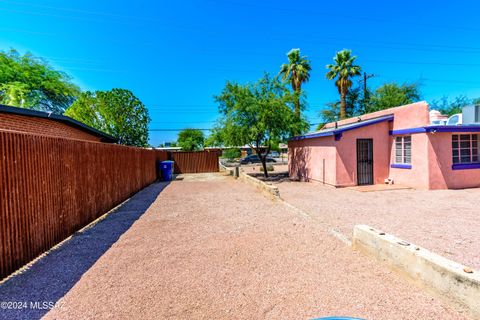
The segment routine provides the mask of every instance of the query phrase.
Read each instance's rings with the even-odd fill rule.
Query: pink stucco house
[[[384,184],[386,179],[391,179],[396,184],[422,189],[450,189],[480,187],[480,162],[479,155],[480,123],[457,125],[432,125],[430,121],[429,108],[427,102],[418,102],[328,124],[322,130],[295,137],[289,141],[289,173],[291,178],[297,179],[314,180],[338,187],[372,184]]]

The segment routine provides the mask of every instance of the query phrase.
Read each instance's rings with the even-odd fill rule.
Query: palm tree
[[[302,84],[308,81],[310,77],[311,66],[309,61],[306,56],[300,56],[300,49],[291,49],[287,54],[289,60],[288,64],[282,64],[280,68],[279,76],[282,76],[282,80],[285,82],[289,82],[295,95],[294,106],[295,115],[300,118],[300,102],[301,88]]]
[[[330,70],[326,73],[326,78],[329,80],[337,79],[335,83],[336,86],[340,95],[340,119],[346,119],[346,96],[348,91],[352,85],[352,78],[361,74],[361,70],[360,66],[354,64],[354,62],[357,57],[351,55],[351,50],[344,50],[337,52],[334,58],[335,64],[330,64],[325,67]]]

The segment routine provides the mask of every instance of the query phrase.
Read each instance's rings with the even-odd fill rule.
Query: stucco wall
[[[429,107],[425,101],[415,103],[388,109],[359,116],[362,120],[366,120],[392,114],[394,115],[393,131],[394,130],[424,126],[430,124],[429,113]],[[346,119],[337,122],[338,126],[358,122],[358,116],[353,118]],[[326,124],[325,128],[331,128],[335,126],[334,122]]]
[[[480,187],[480,169],[475,169],[453,170],[452,167],[453,162],[452,157],[452,133],[437,133],[433,134],[428,134],[429,142],[428,146],[429,154],[429,170],[430,174],[429,181],[429,189],[444,189],[448,188],[453,189]]]
[[[394,163],[394,144],[393,137],[389,135],[389,131],[425,126],[429,124],[428,103],[420,102],[404,106],[389,109],[361,116],[362,120],[373,118],[389,114],[394,114],[393,122],[383,122],[343,132],[343,136],[339,141],[335,141],[334,137],[322,137],[289,142],[289,169],[291,178],[304,178],[322,181],[325,176],[325,183],[337,186],[351,186],[357,184],[356,139],[373,139],[374,167],[374,184],[382,184],[387,177],[393,178],[395,183],[420,189],[438,189],[480,187],[480,169],[452,170],[452,152],[451,139],[452,133],[422,133],[412,134],[412,169],[391,168],[389,164]],[[340,120],[339,125],[356,122],[359,118]],[[327,127],[334,125],[329,123]],[[325,168],[323,165],[325,159]]]
[[[422,133],[420,134],[415,134],[411,135],[412,168],[410,169],[390,168],[390,172],[389,177],[394,179],[394,183],[419,189],[429,189],[429,153],[428,148],[429,142],[427,134]],[[395,164],[395,154],[394,137],[391,137],[391,157],[390,155],[391,164]]]
[[[384,179],[388,177],[389,169],[390,150],[391,146],[389,132],[391,124],[387,121],[345,132],[339,141],[335,141],[334,136],[322,137],[289,142],[289,167],[290,177],[296,179],[303,178],[312,179],[336,186],[352,186],[357,184],[357,166],[356,147],[357,139],[373,139],[374,171],[374,183],[383,183]],[[325,163],[325,171],[322,164]],[[325,175],[325,182],[323,178]]]
[[[465,188],[480,187],[480,169],[452,170],[452,143],[451,139],[453,133],[419,133],[411,135],[412,141],[412,169],[406,169],[390,168],[390,177],[394,179],[395,183],[419,189],[458,189]],[[391,155],[392,163],[394,163],[394,146],[392,141],[392,148]]]
[[[289,141],[289,174],[292,179],[313,180],[319,181],[331,185],[336,185],[336,149],[334,144],[335,142],[333,137],[321,137],[323,138],[308,139],[296,141]]]
[[[389,132],[391,125],[387,120],[376,124],[344,132],[341,140],[336,142],[337,148],[337,160],[336,164],[337,182],[337,186],[352,186],[357,184],[357,162],[356,147],[357,139],[373,139],[373,157],[374,179],[374,184],[383,183],[388,176],[389,170],[390,149],[391,147]]]

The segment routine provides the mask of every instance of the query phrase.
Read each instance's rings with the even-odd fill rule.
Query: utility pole
[[[375,76],[374,74],[367,74],[365,71],[363,74],[363,85],[364,97],[363,101],[364,105],[364,108],[366,108],[367,104],[369,101],[369,96],[367,84],[367,80]]]

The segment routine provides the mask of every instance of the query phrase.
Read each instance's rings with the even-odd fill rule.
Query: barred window
[[[479,150],[478,146],[479,134],[462,134],[460,135],[452,135],[452,158],[454,164],[461,163],[479,163]]]
[[[411,164],[411,136],[397,136],[395,139],[395,163],[400,164]]]

